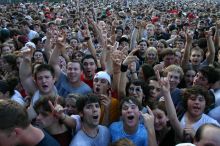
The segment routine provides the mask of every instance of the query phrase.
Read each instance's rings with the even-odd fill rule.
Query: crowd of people
[[[9,4],[0,5],[0,146],[24,145],[31,146],[140,146],[173,146],[183,143],[189,143],[199,146],[219,146],[220,124],[220,7],[219,1],[202,0],[74,0],[69,1]]]

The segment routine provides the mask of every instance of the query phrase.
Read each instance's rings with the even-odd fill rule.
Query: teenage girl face
[[[160,131],[167,127],[167,125],[168,119],[164,111],[161,110],[157,108],[153,110],[154,118],[155,116],[154,123],[155,129],[156,131]]]
[[[193,70],[190,70],[186,71],[186,72],[184,76],[185,83],[187,84],[187,87],[191,87],[193,83],[193,80],[196,74],[197,73]]]

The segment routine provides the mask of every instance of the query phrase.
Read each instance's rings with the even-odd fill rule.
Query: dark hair
[[[154,76],[155,76],[155,72],[152,66],[148,64],[144,63],[141,67],[141,68],[143,72],[144,80],[146,81],[149,77]]]
[[[9,64],[11,66],[12,70],[16,70],[17,68],[16,64],[17,66],[16,61],[16,56],[14,55],[4,55],[3,58],[3,60]]]
[[[90,93],[92,94],[85,95],[80,98],[77,99],[76,104],[77,110],[80,112],[82,112],[84,107],[88,104],[93,103],[99,103],[100,106],[100,102],[98,96],[96,94]]]
[[[97,65],[97,61],[93,55],[86,55],[82,58],[81,62],[83,65],[84,60],[87,59],[93,59],[96,65]]]
[[[211,83],[212,84],[219,80],[220,78],[219,72],[213,67],[209,66],[205,66],[203,67],[198,70],[198,72],[202,73],[203,76],[208,79],[208,83]]]
[[[131,100],[135,105],[137,105],[140,111],[142,108],[141,103],[134,97],[129,96],[131,97],[126,97],[121,100],[120,105],[120,112],[122,109],[122,105],[126,102],[130,103]]]
[[[45,71],[49,71],[54,78],[55,76],[55,72],[54,68],[50,65],[46,64],[39,64],[41,65],[37,66],[34,72],[34,76],[36,80],[37,76],[37,74],[40,72]]]
[[[167,115],[167,109],[166,111],[165,101],[153,101],[155,102],[151,102],[149,106],[152,110],[156,109],[160,109],[162,111]]]
[[[187,102],[192,95],[200,95],[204,96],[206,103],[206,109],[211,103],[211,99],[209,95],[207,90],[204,88],[200,86],[195,85],[197,86],[193,86],[191,87],[186,89],[183,94],[183,105],[186,110],[187,110]]]
[[[14,94],[14,90],[16,86],[18,83],[18,79],[14,77],[10,77],[12,78],[8,78],[7,80],[0,80],[0,93],[1,91],[4,95],[8,90],[9,92],[9,96],[12,96]]]
[[[39,49],[38,49],[34,51],[33,54],[32,61],[34,61],[34,55],[37,51],[38,52],[42,53],[45,63],[48,63],[48,60],[44,52]]]
[[[163,58],[167,55],[175,55],[175,53],[171,48],[167,48],[163,50],[162,49],[161,56]]]
[[[135,79],[137,80],[132,80],[126,84],[126,96],[130,95],[129,94],[129,88],[131,84],[135,85],[136,86],[141,86],[142,89],[145,96],[146,98],[148,95],[148,90],[147,85],[143,80]]]
[[[3,130],[11,130],[12,128],[19,127],[24,128],[28,127],[30,123],[28,119],[28,115],[26,109],[19,104],[14,101],[10,100],[4,100],[0,99],[0,117],[1,121],[0,124],[0,129]]]

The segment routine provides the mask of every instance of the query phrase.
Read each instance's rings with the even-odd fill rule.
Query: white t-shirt
[[[204,124],[209,123],[215,124],[219,126],[220,126],[218,122],[212,118],[205,114],[202,114],[202,116],[198,121],[193,124],[192,123],[192,127],[196,132],[198,128]],[[182,127],[185,128],[187,126],[185,114],[184,115],[181,120],[180,122]]]

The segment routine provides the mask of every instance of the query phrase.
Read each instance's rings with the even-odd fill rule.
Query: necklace
[[[83,125],[82,126],[82,130],[87,136],[91,138],[95,138],[98,134],[99,132],[99,128],[97,126],[96,133],[93,137],[93,135],[91,136],[85,129]]]

